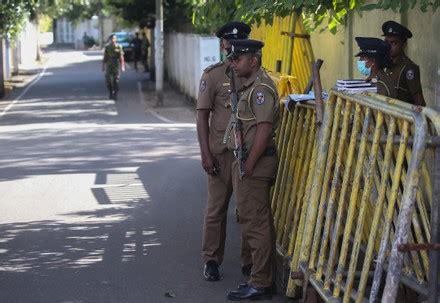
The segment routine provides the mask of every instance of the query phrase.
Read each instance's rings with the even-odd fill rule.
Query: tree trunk
[[[0,98],[3,98],[5,95],[4,79],[4,75],[3,60],[4,59],[3,54],[3,39],[0,38]]]
[[[155,36],[155,67],[156,65],[155,73],[157,102],[156,106],[163,106],[163,88],[164,60],[163,29],[163,0],[156,0],[156,13]]]
[[[53,44],[56,44],[57,42],[57,37],[58,39],[57,32],[57,19],[53,19]]]
[[[105,44],[104,35],[104,21],[103,19],[104,17],[102,13],[102,3],[100,0],[98,8],[98,17],[100,38],[99,41],[99,47],[102,48],[103,48]]]
[[[37,11],[35,19],[36,29],[36,61],[41,61],[42,58],[41,57],[40,39],[39,26],[39,14]]]

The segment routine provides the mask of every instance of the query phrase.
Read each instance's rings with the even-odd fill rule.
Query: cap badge
[[[262,104],[265,102],[265,98],[263,92],[256,92],[256,101],[257,105],[261,105]]]
[[[393,28],[391,26],[388,30],[389,33],[392,33],[393,32]]]
[[[232,31],[233,34],[237,34],[238,33],[238,29],[236,28],[235,27]]]

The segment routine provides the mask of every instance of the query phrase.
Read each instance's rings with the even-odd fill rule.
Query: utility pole
[[[156,0],[156,14],[155,31],[154,29],[155,35],[155,75],[156,91],[157,99],[156,106],[163,106],[163,89],[164,67],[164,53],[163,22],[163,0]]]

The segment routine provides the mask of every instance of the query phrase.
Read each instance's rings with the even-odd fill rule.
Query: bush
[[[96,43],[95,39],[93,37],[85,35],[83,38],[84,45],[89,48],[95,45]]]

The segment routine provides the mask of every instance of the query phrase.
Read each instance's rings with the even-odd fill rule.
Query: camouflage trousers
[[[106,83],[107,87],[110,92],[118,92],[118,84],[120,75],[119,73],[119,69],[109,68],[107,68],[106,71],[105,75]]]

